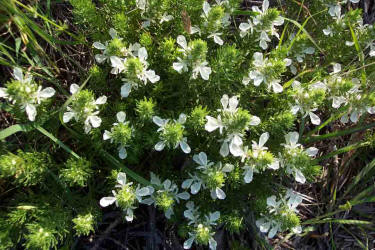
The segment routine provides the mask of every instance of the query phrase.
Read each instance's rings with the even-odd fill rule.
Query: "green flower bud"
[[[166,192],[160,192],[156,194],[155,201],[156,205],[165,212],[170,208],[173,206],[174,202],[173,195],[168,192],[164,191]]]
[[[199,224],[195,230],[196,238],[196,242],[199,244],[203,245],[207,245],[209,244],[209,240],[211,237],[211,232],[209,227],[202,225],[204,224]]]
[[[126,209],[131,208],[135,205],[136,201],[136,196],[134,188],[130,185],[124,185],[120,191],[116,194],[116,199],[119,207],[125,210]]]
[[[224,113],[222,117],[223,121],[223,122],[227,127],[228,133],[237,132],[241,132],[245,130],[248,126],[250,122],[251,118],[251,116],[247,110],[242,110],[244,109],[239,108],[235,114],[233,115],[229,113]]]
[[[205,61],[206,59],[207,47],[207,43],[204,41],[200,39],[196,39],[198,40],[194,40],[189,43],[189,47],[191,48],[190,56],[191,54],[191,59],[193,62],[198,61]]]
[[[135,58],[128,58],[126,61],[126,65],[127,77],[132,80],[135,81],[137,81],[138,77],[136,76],[141,73],[144,69],[144,67],[142,63],[139,58],[133,57]]]
[[[69,158],[65,165],[66,168],[61,170],[60,173],[60,178],[67,183],[68,183],[69,186],[73,186],[77,185],[82,187],[86,186],[87,180],[89,179],[93,172],[91,168],[91,163],[83,158],[75,159],[77,158]]]
[[[28,186],[35,185],[43,181],[47,170],[51,164],[51,160],[49,155],[45,153],[33,152],[23,152],[19,150],[17,153],[17,155],[10,153],[0,156],[0,177],[4,178],[13,177],[16,183],[24,186]]]
[[[132,130],[128,123],[118,123],[117,125],[113,127],[112,133],[111,137],[115,143],[123,145],[127,145],[129,142],[132,136]]]
[[[140,37],[140,44],[147,48],[148,47],[151,45],[152,45],[152,38],[150,34],[148,33],[142,33]]]
[[[209,113],[206,107],[203,108],[202,106],[196,106],[192,111],[188,120],[188,124],[196,130],[203,129],[206,122],[206,118],[205,118]]]
[[[90,213],[86,213],[88,214],[81,214],[79,215],[71,221],[75,224],[74,225],[73,227],[76,231],[76,235],[79,236],[84,235],[86,236],[95,231],[95,220],[94,216]]]
[[[300,220],[297,214],[294,212],[288,209],[285,211],[281,212],[280,221],[281,219],[281,227],[283,231],[290,229],[291,229],[300,225]]]
[[[183,139],[184,127],[179,123],[169,123],[167,124],[166,124],[162,134],[161,135],[161,139],[165,141],[171,147],[173,147]]]
[[[124,50],[126,47],[126,46],[122,40],[118,38],[113,38],[109,43],[107,47],[107,51],[109,55],[119,56],[120,57],[124,55]]]
[[[146,120],[151,120],[155,113],[155,108],[156,104],[151,97],[148,101],[146,97],[142,100],[137,101],[136,107],[136,111],[141,119],[145,121]]]
[[[224,16],[224,9],[222,6],[218,5],[214,6],[213,6],[208,14],[207,20],[207,24],[206,28],[208,33],[217,31],[221,26],[221,21]]]
[[[223,172],[216,170],[214,170],[210,172],[205,176],[205,182],[208,188],[211,189],[215,189],[216,187],[220,187],[219,188],[223,186],[225,182],[225,176]]]

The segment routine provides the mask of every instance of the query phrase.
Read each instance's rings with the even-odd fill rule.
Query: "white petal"
[[[210,13],[211,8],[208,2],[206,1],[204,1],[203,6],[203,10],[206,16],[208,16],[209,11]]]
[[[184,153],[189,154],[191,151],[191,149],[189,145],[184,141],[180,141],[180,143],[179,143],[181,148]]]
[[[333,69],[333,73],[337,73],[341,71],[341,64],[337,63],[335,65],[334,63]]]
[[[119,149],[119,153],[118,154],[120,159],[125,159],[127,156],[127,152],[125,147],[120,147]]]
[[[19,81],[23,81],[23,73],[21,68],[16,67],[16,68],[13,69],[14,78]]]
[[[217,246],[217,243],[214,238],[211,237],[209,240],[209,246],[210,250],[216,250]]]
[[[132,209],[130,208],[127,209],[127,215],[126,213],[125,219],[130,222],[133,221],[134,217],[134,214]]]
[[[275,93],[281,93],[283,91],[283,87],[277,82],[279,81],[274,81],[270,84],[272,84],[272,88]]]
[[[259,117],[255,116],[252,116],[249,124],[253,126],[259,125],[261,121]]]
[[[260,137],[259,142],[259,146],[262,147],[263,147],[268,140],[269,138],[269,134],[270,133],[267,132],[263,133]]]
[[[66,123],[67,123],[73,118],[75,113],[73,112],[65,112],[63,115],[63,122]]]
[[[359,115],[358,110],[357,112],[356,110],[352,112],[350,116],[350,120],[354,123],[356,123],[358,121]]]
[[[260,231],[264,233],[268,232],[268,231],[270,227],[270,222],[266,222],[259,225],[259,227]]]
[[[51,97],[55,94],[55,90],[51,87],[48,87],[44,89],[39,93],[39,96],[43,98],[47,98]]]
[[[190,187],[193,181],[193,179],[188,179],[184,180],[181,186],[183,189],[186,189]]]
[[[244,179],[245,183],[250,183],[253,179],[253,169],[251,166],[245,173]]]
[[[225,164],[221,171],[225,173],[229,173],[230,172],[234,169],[234,165],[228,163],[226,164]]]
[[[162,141],[158,142],[155,146],[155,150],[158,151],[162,151],[164,149],[165,145],[166,144]]]
[[[159,81],[160,80],[160,76],[156,75],[154,70],[147,70],[145,73],[146,76],[151,83],[154,83]]]
[[[292,105],[291,112],[294,116],[300,109],[300,106],[298,105],[294,105],[293,107]]]
[[[179,123],[184,124],[186,122],[187,118],[186,114],[182,113],[179,115],[178,121]]]
[[[228,142],[224,141],[221,146],[220,150],[220,154],[224,157],[228,156],[229,152],[229,147]]]
[[[106,96],[102,96],[98,98],[95,102],[95,104],[100,105],[105,104],[107,100],[107,97]]]
[[[242,156],[244,152],[243,151],[241,147],[241,145],[239,145],[233,142],[233,139],[232,141],[229,145],[229,149],[232,155],[236,157],[241,156]]]
[[[209,132],[211,132],[215,130],[221,126],[221,122],[217,120],[217,119],[210,116],[206,116],[207,122],[205,125],[205,130]]]
[[[214,222],[218,220],[220,217],[220,213],[221,212],[217,211],[213,213],[210,213],[209,218],[210,222]]]
[[[199,180],[198,182],[193,183],[193,185],[191,185],[190,190],[193,195],[198,193],[201,187],[201,183],[202,184]]]
[[[220,45],[223,45],[224,41],[217,35],[214,35],[213,39],[214,37],[214,42]]]
[[[239,25],[239,29],[244,32],[245,32],[251,28],[251,27],[250,23],[242,23]]]
[[[118,122],[123,123],[125,121],[126,117],[126,113],[122,111],[121,111],[116,114],[117,120]]]
[[[190,194],[186,192],[183,192],[176,195],[178,198],[179,198],[183,200],[188,200],[190,198]]]
[[[122,85],[121,90],[121,97],[125,98],[128,97],[131,91],[132,85],[129,83],[124,83],[126,84]]]
[[[267,206],[273,207],[274,208],[278,207],[278,203],[276,201],[276,197],[277,196],[273,195],[269,197],[268,197],[266,201],[267,201]]]
[[[94,42],[93,45],[94,48],[101,50],[105,50],[106,48],[106,46],[99,42]]]
[[[111,65],[112,67],[117,69],[120,71],[113,72],[116,74],[122,71],[124,68],[125,67],[122,59],[116,56],[112,56],[110,57]]]
[[[304,184],[306,181],[306,179],[302,172],[299,170],[295,170],[295,180],[300,183]]]
[[[187,48],[187,43],[186,39],[183,35],[179,35],[177,38],[177,42],[182,48],[186,50]]]
[[[279,169],[280,165],[280,162],[277,160],[276,160],[267,166],[270,167],[268,168],[275,170]]]
[[[173,70],[174,68],[177,72],[181,73],[183,69],[185,66],[185,64],[181,62],[174,62],[173,65]]]
[[[127,177],[125,173],[121,172],[119,172],[117,176],[117,182],[122,185],[125,185],[126,183]]]
[[[75,94],[79,89],[79,85],[75,84],[71,84],[70,87],[70,92],[71,94]]]
[[[116,198],[114,197],[103,197],[100,201],[100,206],[105,207],[106,207],[112,204],[116,201]]]
[[[93,115],[95,116],[89,116],[89,120],[91,124],[94,128],[96,128],[100,126],[102,121],[100,117]]]
[[[146,60],[148,56],[146,48],[143,47],[139,49],[138,52],[138,57],[142,60],[140,61],[144,61]]]
[[[107,140],[111,138],[111,133],[109,131],[105,130],[103,134],[103,140]]]
[[[278,227],[274,226],[275,227],[272,227],[268,234],[268,238],[273,238],[276,234],[278,230]]]
[[[225,199],[226,197],[226,195],[223,190],[217,187],[216,186],[215,192],[218,199]]]
[[[104,62],[107,58],[108,57],[102,54],[96,54],[95,56],[95,60],[100,64]]]
[[[157,116],[153,116],[153,122],[160,127],[161,127],[165,125],[165,120]]]
[[[184,249],[190,249],[194,241],[194,237],[191,237],[185,241],[183,245]]]
[[[298,132],[292,132],[288,133],[285,137],[287,144],[289,144],[293,145],[297,144],[299,137],[299,136]]]
[[[148,187],[144,187],[136,191],[136,194],[139,196],[146,196],[150,194],[150,191]]]
[[[316,155],[318,153],[318,149],[314,147],[309,147],[306,151],[307,154],[312,157]]]
[[[262,10],[264,13],[267,9],[268,11],[269,5],[269,1],[268,0],[264,0],[262,6]]]
[[[111,28],[109,29],[109,33],[112,39],[117,38],[118,34],[117,36],[117,31],[115,29]]]
[[[321,121],[319,117],[315,114],[311,112],[309,112],[309,114],[312,124],[317,125],[319,125]]]
[[[202,79],[207,80],[209,80],[209,76],[211,73],[212,72],[210,67],[201,66],[199,70],[200,74],[202,78]]]
[[[34,121],[37,114],[37,112],[35,106],[32,104],[27,104],[26,107],[26,112],[28,116],[28,118],[30,121]]]

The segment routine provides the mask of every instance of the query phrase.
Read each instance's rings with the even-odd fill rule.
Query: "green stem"
[[[339,149],[335,151],[329,153],[321,157],[317,158],[312,162],[316,164],[319,162],[325,159],[328,159],[336,155],[342,154],[350,151],[353,150],[363,147],[369,146],[372,143],[368,142],[358,142],[360,143],[353,144]]]
[[[303,140],[304,143],[309,143],[317,141],[329,139],[330,138],[342,136],[358,132],[375,127],[375,123],[371,123],[363,126],[360,126],[353,128],[350,129],[337,131],[330,133],[322,135],[309,137]]]
[[[307,138],[314,134],[315,133],[319,131],[326,126],[331,123],[331,122],[336,120],[345,114],[345,113],[347,113],[342,111],[346,109],[346,107],[341,107],[343,108],[340,108],[338,113],[334,114],[328,119],[317,127],[312,130],[306,134],[305,138]]]

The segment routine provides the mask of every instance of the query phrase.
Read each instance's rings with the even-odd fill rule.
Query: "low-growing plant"
[[[185,249],[190,249],[194,244],[216,249],[215,231],[221,227],[231,234],[239,234],[249,230],[248,218],[259,233],[273,239],[277,233],[303,234],[306,229],[298,207],[309,200],[305,194],[296,191],[298,186],[316,181],[322,173],[323,160],[356,149],[373,145],[373,136],[368,136],[329,153],[320,141],[373,128],[373,123],[367,123],[375,112],[374,74],[375,28],[362,22],[360,9],[343,8],[344,4],[359,3],[355,0],[333,1],[316,0],[309,7],[309,17],[296,16],[295,5],[278,7],[267,0],[249,10],[243,10],[239,0],[161,0],[109,1],[70,0],[75,26],[86,39],[93,63],[86,72],[81,72],[80,84],[72,83],[56,88],[48,87],[37,68],[27,71],[28,65],[13,63],[13,75],[0,87],[0,94],[5,108],[19,124],[0,131],[0,140],[20,131],[28,132],[32,136],[23,138],[27,144],[37,140],[36,130],[67,152],[62,154],[56,147],[48,153],[37,152],[26,147],[13,153],[13,144],[0,157],[0,175],[7,187],[13,186],[18,190],[4,199],[8,207],[0,212],[0,249],[21,245],[28,249],[48,249],[70,244],[70,232],[82,237],[94,233],[101,218],[98,205],[121,210],[126,224],[136,220],[138,207],[153,205],[177,228]],[[320,135],[333,122],[350,128]],[[22,187],[31,195],[25,197]]]

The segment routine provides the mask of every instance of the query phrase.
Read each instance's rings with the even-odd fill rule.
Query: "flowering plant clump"
[[[304,191],[320,182],[325,173],[324,168],[342,167],[331,159],[350,151],[350,157],[362,156],[360,149],[374,147],[375,81],[375,27],[363,21],[357,0],[274,1],[202,0],[105,0],[69,0],[68,16],[75,23],[62,25],[44,19],[51,15],[49,3],[47,15],[38,14],[39,7],[32,11],[36,19],[43,17],[39,25],[30,25],[38,36],[57,43],[45,50],[34,48],[39,43],[28,41],[35,35],[24,26],[12,45],[0,43],[0,63],[5,65],[3,72],[9,72],[0,88],[1,110],[0,151],[0,196],[5,205],[0,208],[0,247],[36,249],[86,248],[71,244],[73,237],[90,237],[86,242],[99,238],[94,248],[111,240],[106,230],[101,237],[91,237],[118,214],[117,222],[127,223],[126,233],[135,234],[130,227],[149,214],[151,232],[145,248],[152,246],[162,238],[154,225],[167,225],[173,240],[164,240],[172,250],[179,244],[184,248],[235,249],[236,234],[249,235],[258,241],[285,234],[305,235],[311,229],[303,224],[318,224],[317,220],[306,220],[306,204],[313,201]],[[51,49],[57,50],[59,58],[38,58]],[[10,17],[6,28],[13,31],[13,22],[20,23],[18,15]],[[329,211],[335,214],[332,207],[342,201],[335,196]],[[227,232],[231,235],[226,243],[221,239]],[[352,201],[362,204],[358,197],[365,197],[365,192]],[[369,166],[361,175],[372,173]],[[326,217],[330,224],[339,221]],[[47,31],[40,30],[43,23]]]
[[[7,83],[5,88],[3,87],[0,88],[0,98],[3,98],[15,105],[21,110],[26,112],[27,116],[30,121],[35,121],[37,113],[37,106],[44,102],[55,94],[55,90],[51,87],[44,88],[35,82],[31,76],[29,75],[24,76],[22,69],[18,68],[13,68],[13,75],[14,79]]]

